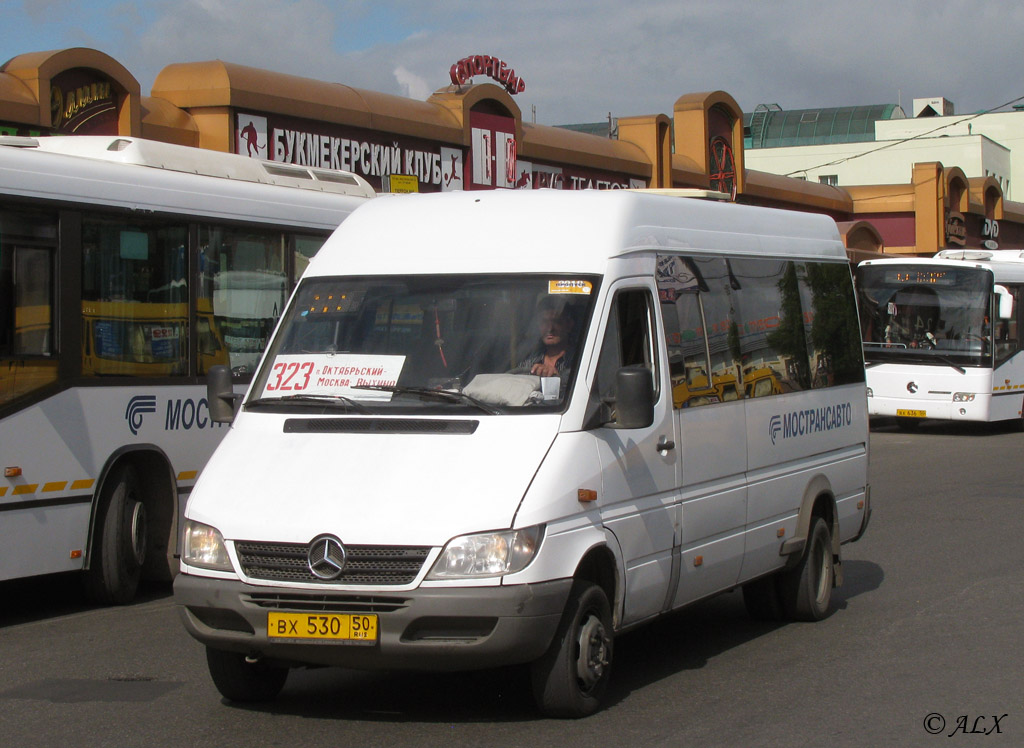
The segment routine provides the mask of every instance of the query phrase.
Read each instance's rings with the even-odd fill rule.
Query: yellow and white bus
[[[332,230],[374,191],[355,174],[267,163],[240,156],[131,138],[97,137],[0,138],[0,468],[0,580],[82,569],[94,599],[118,604],[131,599],[141,578],[169,578],[175,563],[178,519],[197,476],[225,430],[209,419],[204,377],[212,365],[230,365],[242,386],[266,337],[232,337],[230,321],[245,316],[248,327],[269,333],[297,278]],[[261,304],[253,308],[245,284],[223,283],[223,278],[261,277]]]

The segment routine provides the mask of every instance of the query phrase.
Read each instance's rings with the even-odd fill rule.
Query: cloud
[[[402,89],[403,95],[418,100],[425,100],[430,96],[434,89],[421,77],[411,72],[402,66],[398,66],[394,71],[394,75]]]
[[[126,65],[147,92],[157,72],[170,63],[216,59],[418,99],[448,84],[448,67],[467,55],[486,54],[505,60],[527,84],[515,101],[524,113],[536,106],[539,123],[598,122],[606,117],[670,113],[677,98],[688,93],[724,89],[748,112],[761,103],[777,103],[786,109],[884,103],[941,95],[955,102],[958,112],[978,111],[1024,95],[1018,74],[1018,29],[1024,26],[1024,2],[995,0],[980,4],[966,0],[900,0],[836,0],[825,5],[809,0],[719,0],[709,3],[652,0],[630,5],[617,0],[590,0],[585,3],[552,3],[548,0],[519,0],[513,5],[495,0],[207,0],[101,0],[88,4],[57,0],[24,0],[0,30],[0,45],[11,54],[81,44],[96,47]]]

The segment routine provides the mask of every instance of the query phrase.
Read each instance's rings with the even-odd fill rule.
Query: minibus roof
[[[821,215],[622,190],[543,190],[503,190],[382,196],[358,208],[337,230],[307,270],[307,275],[353,275],[449,273],[548,272],[606,273],[609,259],[651,252],[717,253],[735,256],[774,256],[847,260],[834,219]]]

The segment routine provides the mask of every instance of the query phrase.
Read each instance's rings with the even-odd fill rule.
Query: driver
[[[513,374],[532,374],[544,377],[559,377],[565,384],[572,369],[575,353],[571,338],[574,325],[574,321],[563,301],[553,296],[546,296],[538,306],[538,317],[540,337],[537,346],[534,351],[509,372]]]

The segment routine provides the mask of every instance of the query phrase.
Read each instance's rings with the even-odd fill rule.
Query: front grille
[[[247,596],[246,601],[265,609],[316,612],[381,613],[390,613],[406,608],[407,598],[364,595],[327,594],[310,594],[294,591],[284,593],[254,593]]]
[[[243,572],[248,578],[284,582],[304,582],[331,585],[403,585],[411,583],[418,575],[430,551],[430,547],[375,546],[369,545],[345,545],[346,559],[343,571],[336,580],[322,580],[310,571],[307,560],[308,544],[269,543],[248,541],[236,541],[235,546]]]

